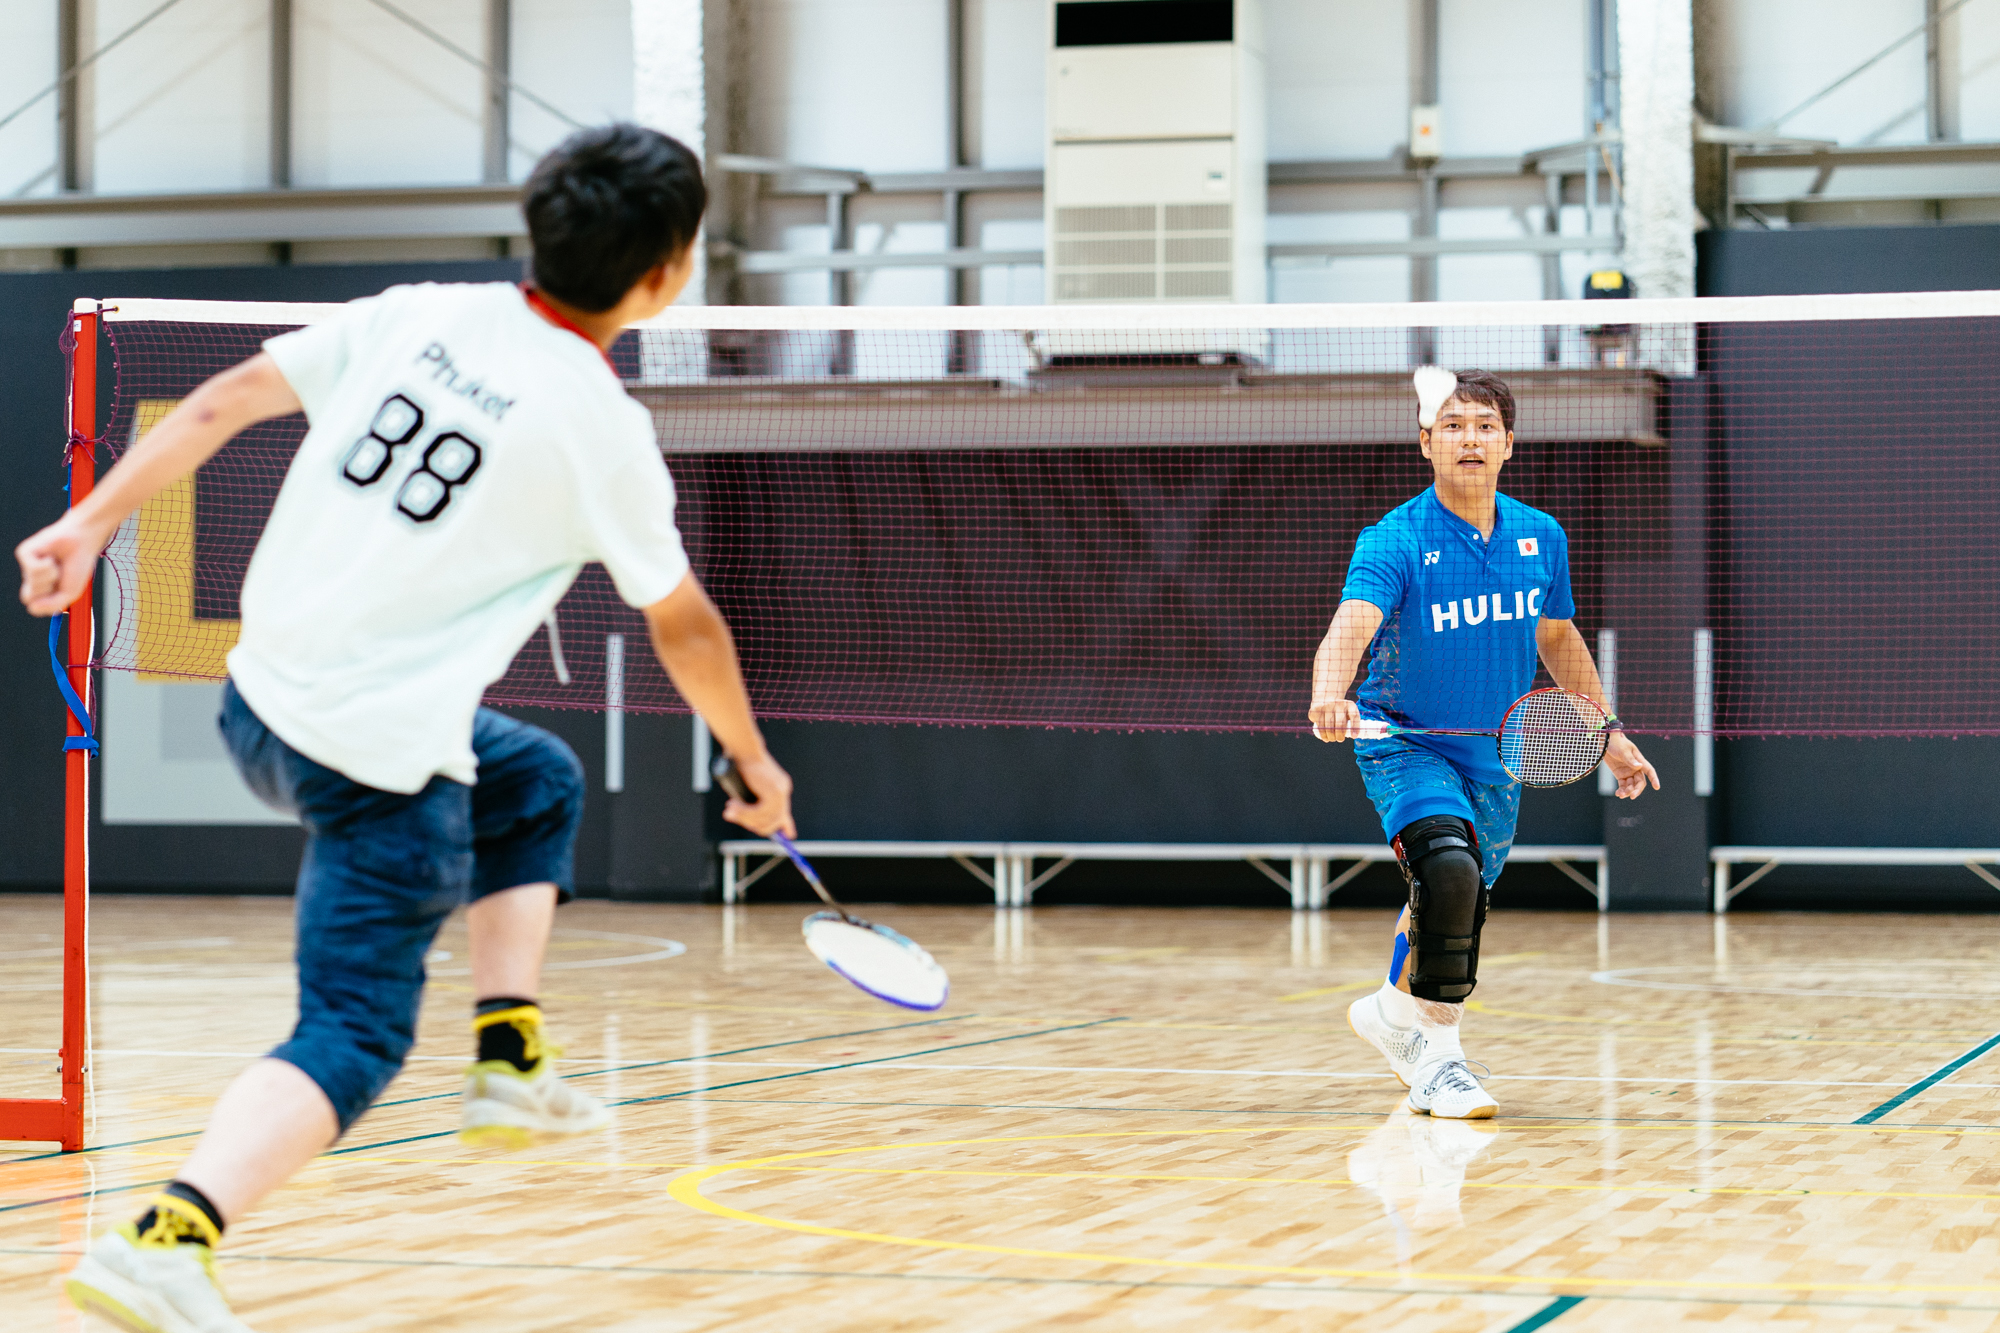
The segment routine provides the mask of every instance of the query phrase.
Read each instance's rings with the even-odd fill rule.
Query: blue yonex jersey
[[[1564,621],[1574,617],[1565,532],[1552,517],[1503,494],[1496,497],[1496,520],[1490,541],[1442,505],[1433,489],[1428,489],[1359,534],[1341,598],[1367,601],[1382,609],[1385,618],[1370,648],[1367,677],[1357,696],[1363,715],[1408,726],[1498,729],[1510,703],[1533,688],[1537,665],[1536,629],[1542,617]],[[1444,756],[1477,782],[1507,782],[1494,742],[1486,737],[1410,737]]]

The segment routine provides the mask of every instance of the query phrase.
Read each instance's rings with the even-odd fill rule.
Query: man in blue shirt
[[[1388,977],[1382,987],[1349,1007],[1350,1025],[1382,1053],[1409,1090],[1410,1108],[1438,1117],[1491,1118],[1497,1105],[1466,1069],[1458,1032],[1464,1001],[1476,984],[1478,942],[1490,892],[1512,845],[1521,794],[1489,737],[1420,735],[1361,740],[1363,719],[1409,727],[1498,730],[1510,703],[1533,688],[1538,659],[1560,686],[1610,709],[1589,651],[1574,624],[1566,535],[1554,518],[1497,492],[1500,470],[1512,454],[1515,403],[1506,383],[1488,372],[1462,373],[1431,421],[1420,403],[1419,448],[1434,470],[1434,485],[1360,534],[1335,617],[1316,655],[1310,719],[1320,740],[1354,740],[1364,783],[1408,882],[1411,898],[1398,923]],[[1615,730],[1605,757],[1624,800],[1659,786],[1657,773],[1622,730]],[[1347,692],[1365,655],[1368,675],[1353,699]]]

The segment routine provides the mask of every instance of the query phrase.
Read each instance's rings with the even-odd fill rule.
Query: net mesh
[[[1608,743],[1607,717],[1591,699],[1560,689],[1542,689],[1523,697],[1507,713],[1499,734],[1500,761],[1510,774],[1528,786],[1557,788],[1589,775],[1603,758]]]
[[[1428,363],[1500,373],[1518,400],[1517,441],[1500,489],[1564,525],[1579,628],[1602,662],[1620,719],[1647,734],[2000,735],[2000,696],[1986,667],[2000,651],[1997,431],[1978,389],[2000,349],[2000,319],[1989,314],[1893,319],[1794,317],[1605,326],[1594,308],[1441,327],[1352,326],[1284,327],[1287,307],[1244,308],[1244,328],[1090,327],[1006,328],[895,327],[894,312],[853,312],[858,328],[745,328],[746,311],[721,311],[732,327],[648,329],[627,336],[614,359],[653,418],[681,495],[680,523],[696,569],[735,629],[755,705],[768,717],[1139,729],[1298,730],[1305,726],[1313,653],[1337,604],[1357,534],[1430,483],[1417,447],[1412,368]],[[168,678],[220,678],[247,564],[306,423],[297,417],[252,428],[126,523],[108,552],[102,665]],[[685,711],[651,654],[608,650],[610,635],[643,645],[645,622],[588,566],[558,609],[566,682],[539,630],[488,694],[492,702],[590,708]],[[106,321],[116,364],[108,453],[121,453],[197,384],[289,326],[269,307],[208,309],[199,320],[139,315]]]

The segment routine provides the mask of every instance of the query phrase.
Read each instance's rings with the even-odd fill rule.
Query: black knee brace
[[[1452,816],[1431,816],[1411,822],[1392,842],[1410,892],[1408,976],[1411,994],[1424,1000],[1462,1003],[1475,988],[1479,938],[1487,910],[1488,891],[1483,881],[1475,831],[1464,819]]]

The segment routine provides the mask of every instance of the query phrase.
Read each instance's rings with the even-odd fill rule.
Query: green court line
[[[1394,1112],[1382,1110],[1336,1111],[1301,1108],[1288,1109],[1113,1105],[912,1102],[908,1101],[836,1101],[823,1099],[717,1098],[718,1104],[841,1106],[893,1108],[1059,1111],[1118,1113],[1177,1113],[1211,1115],[1259,1115],[1289,1117],[1355,1117],[1378,1120]],[[1531,1129],[1588,1126],[1740,1127],[1807,1130],[1846,1127],[1856,1122],[1836,1121],[1703,1120],[1668,1117],[1567,1117],[1545,1116],[1506,1117],[1496,1122],[1507,1128]],[[2000,1124],[1945,1122],[1914,1127],[1938,1132],[2000,1130]]]
[[[1061,1027],[1045,1028],[922,1051],[891,1055],[839,1065],[822,1066],[781,1074],[691,1089],[653,1097],[629,1099],[612,1104],[619,1106],[642,1104],[699,1095],[708,1091],[808,1076],[853,1067],[1038,1036],[1125,1021],[1123,1015]],[[166,1181],[153,1181],[135,1185],[119,1186],[0,1206],[0,1214],[55,1203],[126,1192],[161,1185]],[[455,1129],[330,1150],[321,1155],[321,1159],[456,1136]]]
[[[275,1255],[225,1251],[222,1258],[249,1262],[390,1268],[467,1270],[477,1272],[539,1272],[648,1277],[670,1276],[808,1280],[850,1280],[948,1284],[1218,1291],[1281,1291],[1333,1296],[1346,1295],[1425,1296],[1503,1300],[1542,1300],[1544,1295],[1470,1288],[1342,1285],[1274,1281],[1230,1283],[1177,1280],[1140,1280],[757,1268],[717,1268],[451,1260],[420,1260],[330,1256]],[[2000,1312],[2000,1304],[1978,1305],[1936,1302],[1902,1302],[1765,1297],[1717,1298],[1605,1292],[1587,1298],[1595,1301],[1712,1306],[1720,1303],[1755,1307]],[[56,1258],[79,1251],[48,1247],[0,1247],[0,1255]],[[1586,1298],[1560,1297],[1551,1318]],[[1502,1333],[1540,1326],[1519,1323]],[[1562,1286],[1561,1279],[1551,1279],[1547,1285]],[[1529,1318],[1550,1312],[1549,1306]]]
[[[1897,1094],[1852,1122],[1856,1124],[1869,1124],[1874,1123],[1964,1067],[1980,1058],[2000,1044],[2000,1034],[1996,1034]]]
[[[701,1060],[716,1059],[796,1045],[850,1038],[966,1020],[980,1016],[975,1012],[938,1019],[924,1020],[882,1027],[787,1040],[695,1056],[570,1072],[564,1077],[572,1078],[645,1069]],[[85,1148],[71,1154],[60,1151],[0,1160],[0,1166],[65,1157],[73,1158],[95,1153],[198,1136],[203,1130],[197,1129],[178,1133]],[[375,1103],[370,1110],[408,1105],[462,1095],[456,1091]]]
[[[977,1012],[868,1029],[774,1042],[693,1056],[566,1072],[562,1077],[569,1079],[633,1071],[728,1057],[798,1045],[870,1035],[969,1020],[980,1016]],[[459,1096],[460,1092],[453,1091],[377,1103],[369,1109],[402,1106]]]
[[[625,1099],[607,1104],[616,1107],[648,1104],[701,1095],[707,1092],[808,1076],[978,1046],[993,1044],[1124,1021],[1120,1016],[1060,1027],[1047,1028],[913,1052],[877,1057],[834,1065],[822,1065],[785,1073],[704,1086],[667,1094]],[[331,1150],[321,1156],[328,1157],[456,1136],[456,1129]]]
[[[152,1188],[157,1188],[168,1184],[171,1178],[156,1180],[118,1186],[113,1186],[0,1206],[0,1214],[9,1213],[50,1204],[102,1197]]]
[[[83,1148],[73,1153],[60,1151],[36,1154],[15,1158],[0,1159],[0,1166],[4,1166],[63,1157],[77,1158],[96,1153],[175,1140],[198,1135],[200,1130],[185,1132]]]
[[[1582,1303],[1585,1298],[1576,1296],[1564,1296],[1558,1298],[1518,1323],[1511,1325],[1503,1333],[1530,1333],[1545,1326],[1569,1310]]]
[[[886,1056],[834,1065],[821,1066],[782,1074],[763,1076],[654,1096],[627,1099],[611,1104],[619,1106],[638,1105],[686,1097],[703,1093],[870,1065],[917,1058],[922,1056],[1081,1029],[1127,1021],[1123,1015],[1108,1018],[961,1043],[907,1054]]]

